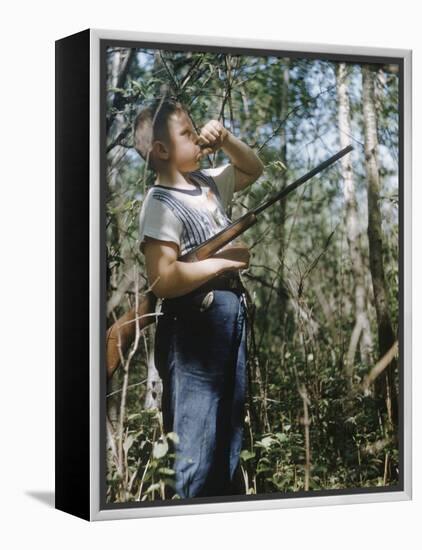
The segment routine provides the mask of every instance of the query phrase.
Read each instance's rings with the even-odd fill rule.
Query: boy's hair
[[[168,119],[172,114],[177,113],[186,112],[183,106],[179,101],[168,98],[158,98],[149,105],[141,110],[135,118],[133,125],[133,140],[134,148],[153,170],[156,171],[156,166],[154,166],[154,160],[149,153],[150,153],[152,145],[155,140],[163,141],[168,144],[169,143],[168,124]]]

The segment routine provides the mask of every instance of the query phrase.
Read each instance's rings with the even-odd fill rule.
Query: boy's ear
[[[167,146],[164,142],[160,141],[154,141],[152,145],[152,150],[156,156],[156,157],[164,160],[168,160],[169,158],[169,150]]]

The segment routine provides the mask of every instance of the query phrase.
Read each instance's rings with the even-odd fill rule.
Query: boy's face
[[[181,172],[186,172],[198,169],[201,150],[198,144],[198,136],[189,117],[185,112],[173,114],[168,120],[168,130],[170,142],[170,160],[175,167]]]

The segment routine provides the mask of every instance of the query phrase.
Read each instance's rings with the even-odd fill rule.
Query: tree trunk
[[[281,86],[280,103],[277,115],[281,121],[286,120],[289,106],[289,58],[284,58],[280,60],[281,70]],[[279,237],[279,257],[283,261],[280,270],[279,286],[282,288],[284,284],[284,278],[285,274],[284,265],[285,257],[286,235],[285,225],[286,215],[286,201],[282,200],[278,205],[279,219],[278,223]],[[285,342],[285,334],[286,314],[288,299],[285,293],[281,293],[279,298],[280,308],[280,316],[279,318],[281,342]],[[280,158],[283,163],[286,162],[287,150],[286,123],[281,126],[279,134],[281,143],[280,148]],[[283,171],[280,176],[281,184],[281,190],[287,186],[287,171]]]
[[[366,307],[367,301],[367,291],[365,285],[364,263],[362,258],[358,210],[355,189],[354,177],[352,168],[351,155],[346,155],[341,158],[341,170],[342,174],[345,204],[346,230],[354,282],[355,327],[352,333],[360,333],[360,352],[361,362],[369,365],[373,363],[373,339]],[[338,118],[340,137],[340,147],[345,149],[351,142],[350,103],[347,89],[348,85],[347,67],[345,63],[339,63],[336,70],[337,84]],[[346,367],[351,385],[353,384],[354,353],[356,346],[351,339]]]
[[[376,113],[374,101],[374,81],[375,69],[370,65],[362,65],[364,135],[365,147],[365,166],[368,185],[368,222],[369,260],[373,286],[374,298],[378,328],[378,341],[380,357],[385,355],[393,345],[396,339],[391,323],[383,260],[382,223],[379,203],[380,183],[377,152],[378,145]],[[395,358],[386,370],[375,380],[375,395],[383,399],[387,409],[389,419],[392,425],[396,427],[398,422],[398,401],[397,392],[394,380],[394,374],[397,367],[397,362]]]

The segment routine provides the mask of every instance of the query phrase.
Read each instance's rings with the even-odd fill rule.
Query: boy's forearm
[[[251,147],[234,136],[229,131],[222,145],[223,150],[229,157],[232,163],[243,172],[252,175],[261,174],[264,168],[264,166],[262,162]]]
[[[152,290],[161,298],[171,298],[187,294],[221,273],[226,270],[230,263],[225,260],[218,258],[209,258],[195,262],[188,262],[175,261],[168,266],[161,274],[160,279]]]

